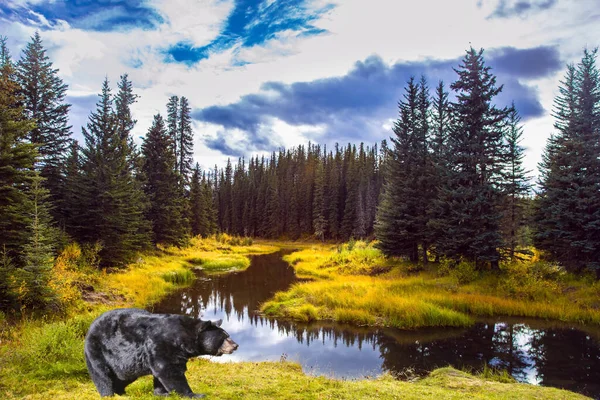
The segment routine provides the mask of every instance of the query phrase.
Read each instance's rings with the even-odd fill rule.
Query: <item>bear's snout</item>
[[[234,352],[234,351],[238,349],[239,345],[236,343],[230,338],[226,338],[223,343],[219,349],[218,353],[221,354],[230,354]]]

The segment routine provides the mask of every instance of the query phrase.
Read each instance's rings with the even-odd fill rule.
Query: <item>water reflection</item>
[[[245,271],[219,276],[209,276],[199,271],[195,285],[175,293],[153,308],[153,312],[186,314],[205,319],[224,319],[223,326],[241,346],[233,355],[214,359],[214,361],[255,361],[287,359],[299,362],[308,373],[346,378],[356,378],[379,374],[385,371],[400,373],[409,370],[414,374],[423,375],[436,368],[451,365],[459,368],[480,369],[485,364],[507,370],[518,381],[564,388],[600,398],[600,361],[599,334],[562,325],[530,320],[481,321],[468,329],[423,329],[407,331],[355,327],[331,323],[304,324],[265,318],[257,312],[261,302],[270,298],[276,291],[284,290],[298,281],[292,268],[283,261],[281,252],[268,255],[254,256],[250,267]]]

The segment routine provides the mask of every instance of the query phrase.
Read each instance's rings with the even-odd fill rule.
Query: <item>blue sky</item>
[[[469,47],[484,48],[486,61],[505,88],[496,101],[503,106],[514,101],[522,116],[528,168],[535,169],[546,140],[552,131],[552,104],[567,63],[578,61],[585,46],[594,47],[600,44],[600,11],[597,0],[462,0],[456,1],[318,0],[3,0],[0,4],[0,35],[7,36],[15,59],[37,29],[61,78],[69,85],[68,99],[72,106],[71,121],[76,139],[95,102],[104,76],[114,84],[122,73],[128,72],[140,97],[133,110],[138,123],[134,132],[139,143],[156,112],[164,113],[169,95],[188,96],[193,109],[196,159],[206,168],[223,164],[228,157],[246,157],[309,142],[328,144],[354,142],[374,143],[391,136],[391,124],[397,117],[397,103],[410,76],[426,75],[432,89],[442,79],[448,87],[456,78],[455,68]]]

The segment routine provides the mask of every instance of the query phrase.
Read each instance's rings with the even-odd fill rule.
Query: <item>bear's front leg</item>
[[[164,364],[161,368],[157,368],[153,371],[154,379],[154,393],[157,395],[168,394],[174,392],[186,397],[199,398],[205,397],[205,395],[193,393],[186,379],[185,374],[186,367],[183,365]]]

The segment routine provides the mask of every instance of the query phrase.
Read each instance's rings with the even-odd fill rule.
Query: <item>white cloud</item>
[[[206,45],[216,38],[224,27],[234,5],[232,0],[205,0],[194,2],[184,0],[150,1],[167,22],[154,30],[135,29],[125,32],[98,32],[75,29],[62,20],[41,34],[52,60],[69,87],[69,94],[75,96],[99,92],[102,80],[107,75],[114,87],[121,73],[128,72],[141,99],[133,108],[138,122],[134,135],[144,135],[155,113],[164,111],[168,97],[174,94],[188,97],[193,108],[236,102],[243,95],[259,91],[261,85],[268,80],[289,83],[345,75],[357,60],[376,54],[390,64],[399,60],[423,60],[429,58],[455,58],[463,55],[467,46],[490,48],[508,46],[524,48],[557,43],[564,62],[578,61],[583,46],[597,46],[600,29],[597,23],[598,14],[596,1],[561,1],[553,8],[525,19],[485,19],[495,7],[495,2],[485,2],[478,8],[475,1],[446,1],[424,0],[416,2],[377,0],[350,0],[338,1],[335,8],[311,23],[316,27],[330,31],[326,35],[298,38],[295,32],[282,32],[262,45],[244,48],[238,44],[191,67],[175,63],[165,63],[163,51],[166,46],[184,41],[198,47]],[[525,127],[525,144],[530,150],[529,165],[535,167],[552,126],[552,118],[548,115],[527,123]],[[275,119],[262,129],[273,131],[283,145],[292,146],[310,138],[318,138],[322,127],[294,127]],[[195,155],[205,165],[220,164],[225,157],[202,146],[202,134],[210,135],[216,128],[197,123]],[[36,29],[17,22],[3,22],[0,33],[11,37],[11,48],[22,48]],[[534,82],[542,96],[542,103],[549,112],[561,74],[551,78]],[[324,7],[328,1],[316,0],[308,4],[314,10]],[[10,0],[13,7],[26,6],[25,0]],[[51,23],[42,17],[37,19],[46,27]],[[244,61],[252,63],[241,66],[231,65],[235,62]]]

